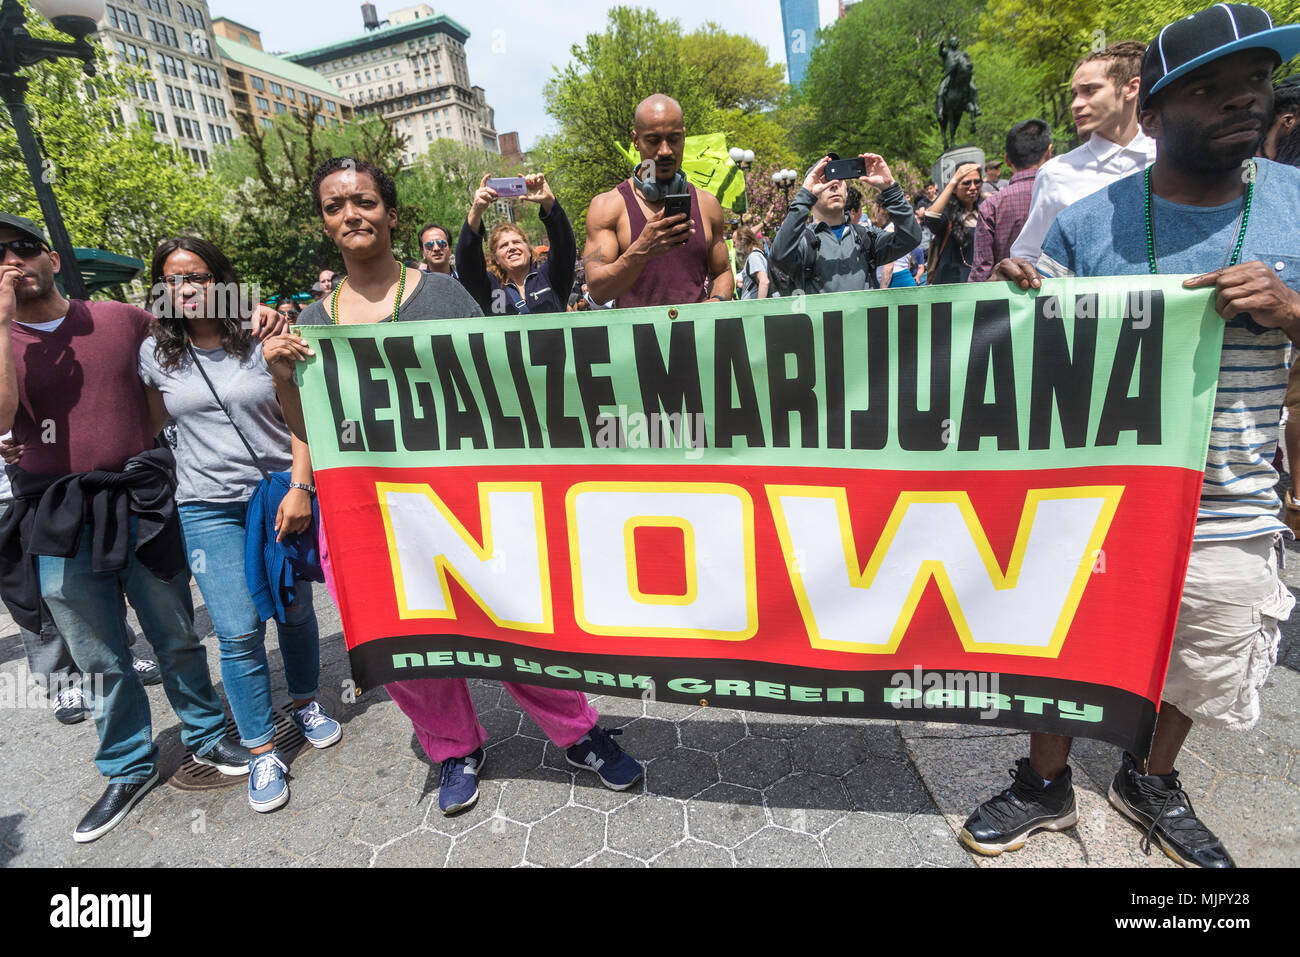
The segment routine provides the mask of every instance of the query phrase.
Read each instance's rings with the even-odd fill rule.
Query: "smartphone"
[[[866,160],[860,157],[851,158],[835,160],[828,163],[824,169],[824,176],[827,181],[857,178],[867,175]]]
[[[691,200],[689,192],[681,194],[670,194],[664,197],[664,210],[663,215],[665,219],[684,214],[689,219],[691,212]]]
[[[506,178],[488,178],[487,186],[496,191],[499,198],[509,198],[525,196],[528,192],[524,177],[508,177]]]

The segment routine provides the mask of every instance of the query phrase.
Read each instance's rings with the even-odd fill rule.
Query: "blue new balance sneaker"
[[[566,755],[569,764],[575,767],[594,771],[606,787],[619,791],[627,790],[640,779],[643,773],[643,767],[613,740],[613,736],[622,734],[621,729],[606,730],[596,725],[590,732],[567,750]]]
[[[442,764],[438,802],[444,815],[450,816],[466,810],[473,806],[478,798],[477,780],[485,759],[485,751],[481,747],[466,757],[446,759]]]
[[[249,802],[254,811],[264,813],[277,809],[289,801],[289,789],[285,776],[288,767],[281,761],[277,749],[254,755],[250,764],[249,781]]]
[[[294,724],[315,748],[325,748],[335,743],[340,739],[342,731],[340,723],[326,714],[317,701],[313,700],[301,708],[291,710],[290,714]]]

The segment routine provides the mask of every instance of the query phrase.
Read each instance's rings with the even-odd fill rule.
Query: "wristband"
[[[720,302],[724,302],[729,301],[724,298],[716,295],[713,295],[708,298],[711,300],[715,300]]]
[[[289,482],[289,489],[299,489],[305,491],[310,495],[314,497],[316,494],[316,488],[314,484],[310,484],[295,482]]]

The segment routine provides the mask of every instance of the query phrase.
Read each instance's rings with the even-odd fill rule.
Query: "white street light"
[[[60,31],[79,38],[87,36],[96,31],[98,22],[104,16],[105,10],[104,0],[31,0],[31,5]]]

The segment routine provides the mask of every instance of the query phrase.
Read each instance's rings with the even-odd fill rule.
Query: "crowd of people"
[[[1260,719],[1259,696],[1294,601],[1276,573],[1283,525],[1272,463],[1284,398],[1300,407],[1300,382],[1287,393],[1290,345],[1300,342],[1300,269],[1292,223],[1300,197],[1300,84],[1271,85],[1275,69],[1300,52],[1300,26],[1277,27],[1258,7],[1222,4],[1164,28],[1157,48],[1122,42],[1086,56],[1072,75],[1073,117],[1083,145],[1054,158],[1049,124],[1032,118],[1008,130],[1003,160],[958,166],[946,182],[907,198],[882,155],[862,152],[856,186],[828,173],[840,158],[830,153],[813,164],[770,243],[750,220],[727,221],[718,200],[682,174],[686,130],[681,106],[663,94],[642,101],[633,118],[640,166],[589,205],[581,264],[572,225],[543,174],[528,174],[523,202],[535,205],[548,243],[539,251],[515,222],[485,230],[484,214],[499,198],[484,176],[456,236],[436,222],[420,229],[418,266],[394,258],[398,190],[387,171],[353,157],[330,158],[314,174],[311,198],[345,270],[322,270],[305,309],[290,298],[253,309],[251,326],[209,291],[240,279],[219,248],[192,236],[160,241],[151,262],[152,285],[163,292],[152,313],[120,302],[65,300],[53,281],[62,264],[38,223],[0,213],[0,423],[13,501],[0,522],[0,593],[21,627],[31,672],[57,702],[60,721],[89,705],[101,741],[95,760],[107,786],[72,834],[81,843],[108,834],[159,779],[146,682],[160,680],[194,760],[247,779],[251,810],[269,813],[289,801],[288,767],[276,748],[265,621],[275,619],[293,721],[313,747],[331,747],[344,731],[319,700],[320,638],[310,581],[339,595],[313,474],[294,366],[311,354],[306,340],[287,328],[493,316],[521,323],[532,314],[989,281],[1037,290],[1045,277],[1194,273],[1188,287],[1214,288],[1226,328],[1209,457],[1163,699],[1149,758],[1123,754],[1108,797],[1181,864],[1229,868],[1233,860],[1181,789],[1175,763],[1191,725],[1249,729]],[[1068,829],[1078,818],[1065,737],[1036,733],[1008,788],[977,807],[960,833],[964,844],[983,855],[1019,848],[1035,831]],[[441,772],[438,803],[446,815],[474,806],[488,743],[464,679],[394,681],[386,689]],[[505,682],[505,688],[574,765],[621,791],[644,773],[581,693]],[[222,683],[239,735],[232,741],[193,618],[191,577],[203,595],[217,639]],[[133,607],[158,663],[133,657],[125,604]],[[68,390],[65,357],[74,347],[81,388]]]

